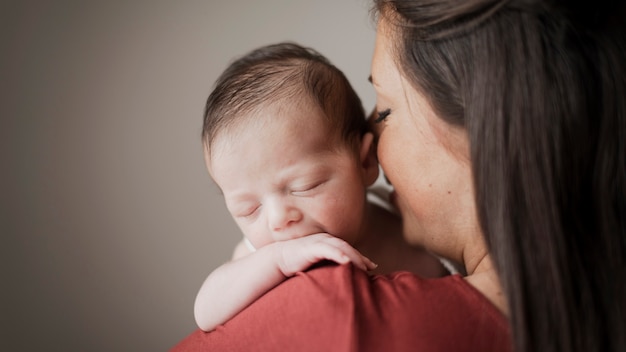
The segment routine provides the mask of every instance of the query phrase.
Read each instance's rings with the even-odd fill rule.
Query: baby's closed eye
[[[232,216],[236,218],[248,218],[252,217],[257,214],[259,209],[261,206],[261,204],[252,204],[248,205],[237,207],[231,211]]]
[[[297,196],[304,196],[309,195],[317,190],[323,185],[327,182],[325,180],[323,181],[317,181],[310,183],[305,184],[292,187],[290,194]]]

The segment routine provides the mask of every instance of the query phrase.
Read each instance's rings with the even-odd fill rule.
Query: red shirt
[[[209,333],[197,330],[176,345],[171,351],[399,351],[511,351],[511,341],[507,320],[486,298],[457,274],[436,279],[424,279],[405,271],[383,276],[371,276],[349,264],[322,266],[296,275],[270,291],[222,326]]]

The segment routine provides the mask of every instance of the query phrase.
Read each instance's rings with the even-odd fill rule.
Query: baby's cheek
[[[271,243],[272,241],[269,235],[267,235],[267,230],[263,228],[262,223],[258,220],[251,224],[240,224],[240,228],[245,237],[249,240],[256,249],[258,249],[266,245]]]
[[[338,218],[341,218],[337,214],[340,210],[338,199],[335,195],[327,195],[322,197],[318,197],[315,201],[310,204],[308,208],[309,216],[324,227],[328,231],[336,230],[338,223]]]
[[[354,244],[362,225],[364,214],[364,200],[355,199],[350,202],[342,202],[341,205],[334,209],[334,212],[332,213],[333,219],[338,236],[350,243]]]

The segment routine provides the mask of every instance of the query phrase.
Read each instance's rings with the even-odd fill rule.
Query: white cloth
[[[256,249],[252,243],[244,235],[243,240],[243,241],[246,246],[250,251],[251,252],[255,252],[256,250]]]

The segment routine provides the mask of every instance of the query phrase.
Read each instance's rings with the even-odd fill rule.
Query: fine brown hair
[[[235,124],[244,123],[246,115],[275,103],[286,104],[312,103],[318,105],[325,115],[331,137],[338,138],[350,143],[356,143],[367,130],[365,115],[360,99],[343,73],[326,58],[315,50],[290,42],[284,42],[260,47],[233,61],[216,81],[215,86],[207,100],[204,114],[202,138],[206,148],[210,148],[212,141],[223,130]]]
[[[626,351],[626,92],[624,8],[616,2],[480,0],[375,0],[374,14],[392,24],[395,41],[395,58],[403,73],[428,100],[441,119],[468,130],[476,205],[480,224],[496,266],[508,301],[514,349],[519,351]]]

